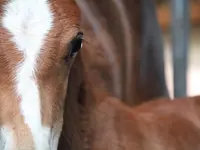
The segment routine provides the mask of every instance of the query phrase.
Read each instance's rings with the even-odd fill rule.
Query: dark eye
[[[68,60],[68,59],[73,57],[82,47],[83,37],[83,33],[82,32],[78,32],[76,36],[76,38],[75,36],[69,44],[69,51],[68,55],[66,59]]]

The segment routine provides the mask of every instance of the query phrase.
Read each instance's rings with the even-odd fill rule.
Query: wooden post
[[[172,40],[173,60],[173,66],[174,74],[173,78],[174,86],[174,97],[182,97],[187,95],[187,61],[189,41],[189,29],[190,25],[189,20],[189,0],[173,0],[171,1],[172,13],[171,12],[172,20],[172,25],[171,29],[172,33]]]

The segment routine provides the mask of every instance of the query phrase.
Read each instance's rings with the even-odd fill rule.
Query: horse
[[[68,104],[66,116],[65,117],[69,119],[65,124],[63,134],[61,137],[60,145],[59,150],[65,149],[76,150],[80,150],[84,149],[91,150],[103,150],[105,149],[128,150],[132,149],[137,150],[147,150],[151,149],[158,150],[166,150],[170,149],[183,150],[199,150],[200,148],[199,142],[200,138],[200,132],[199,128],[200,122],[200,96],[175,99],[172,101],[167,98],[160,98],[146,102],[136,106],[130,107],[132,106],[126,104],[121,100],[110,95],[101,81],[101,76],[85,64],[78,59],[74,65],[74,71],[77,70],[77,75],[82,72],[77,67],[82,64],[83,72],[86,77],[84,78],[85,86],[84,90],[79,90],[80,95],[70,95],[69,99],[77,96],[79,101],[82,99],[87,100],[83,103],[80,103],[78,107],[76,100]],[[77,93],[76,89],[69,88],[70,92]],[[87,57],[87,63],[91,62]],[[75,80],[79,76],[73,76]],[[84,48],[90,45],[85,44]],[[73,116],[69,114],[73,111]],[[74,121],[69,122],[70,118]]]
[[[87,1],[90,8],[94,8],[90,12],[97,16],[103,29],[110,34],[110,39],[105,37],[99,38],[96,40],[107,39],[99,43],[100,49],[95,48],[96,54],[96,56],[101,53],[101,59],[105,61],[103,63],[97,60],[93,62],[103,75],[107,89],[115,96],[129,104],[136,105],[157,97],[169,97],[168,91],[166,84],[164,70],[164,63],[163,52],[164,54],[162,39],[162,34],[157,20],[155,3],[148,0],[144,0],[140,1],[136,0],[132,1],[126,0],[123,2],[125,6],[123,13],[117,10],[121,10],[113,1],[107,2],[102,2],[91,0]],[[95,37],[87,23],[83,23],[82,28],[86,34],[92,34],[87,37]],[[111,56],[108,51],[111,51],[111,49],[115,50],[115,56],[117,60],[114,62],[109,62],[109,58],[111,61]],[[111,45],[107,48],[105,48],[106,43],[115,43]],[[118,69],[113,70],[115,65],[118,64]],[[95,53],[93,49],[91,49],[91,55]],[[105,53],[98,51],[104,51],[101,49],[105,49]],[[90,43],[95,41],[90,39]],[[109,67],[111,69],[102,70]],[[149,87],[154,84],[154,88]],[[92,20],[90,20],[90,24],[92,24]],[[98,32],[98,38],[100,32]],[[107,17],[100,17],[105,16]]]
[[[74,0],[24,0],[26,1],[16,0],[12,1],[8,0],[1,0],[0,3],[0,62],[0,150],[57,150],[58,142],[62,128],[63,121],[64,103],[67,89],[69,72],[77,53],[81,47],[83,35],[80,29],[80,22],[81,16],[80,11]]]
[[[199,127],[200,123],[200,96],[187,98],[177,99],[171,101],[165,98],[147,102],[132,108],[130,106],[126,105],[120,100],[115,97],[111,97],[105,93],[104,89],[97,88],[93,81],[97,77],[92,77],[90,76],[87,90],[93,89],[93,93],[89,95],[83,95],[93,101],[89,110],[87,110],[89,115],[82,118],[82,128],[74,133],[80,132],[80,141],[77,142],[77,135],[73,135],[72,142],[68,148],[72,149],[105,150],[103,149],[128,150],[132,149],[137,150],[150,150],[148,149],[161,150],[175,149],[178,150],[199,150],[200,148],[199,142],[200,138],[200,131]]]
[[[97,1],[93,0],[81,1],[76,1],[82,13],[81,27],[84,32],[84,46],[73,64],[69,77],[69,82],[66,100],[64,118],[64,124],[59,144],[59,150],[69,149],[72,150],[80,150],[85,148],[88,138],[91,139],[89,134],[91,134],[90,129],[90,122],[89,120],[92,115],[91,111],[95,111],[99,104],[93,96],[93,88],[99,89],[98,99],[107,97],[105,96],[106,95],[122,101],[131,106],[135,106],[148,101],[152,101],[160,97],[169,98],[165,80],[164,71],[163,48],[160,27],[159,27],[155,10],[155,3],[150,0],[124,0],[122,4],[116,4],[123,1]],[[90,78],[93,85],[92,88],[88,81]]]
[[[40,150],[53,149],[57,149],[58,141],[62,129],[63,119],[64,104],[70,96],[70,92],[66,93],[66,91],[73,91],[83,89],[79,87],[76,89],[70,84],[76,83],[78,79],[71,80],[74,73],[70,74],[71,70],[76,53],[81,46],[82,34],[79,33],[81,14],[79,8],[74,0],[27,0],[22,2],[19,0],[11,1],[1,0],[0,5],[1,26],[0,31],[0,80],[1,93],[0,104],[0,118],[1,129],[0,133],[1,137],[0,144],[0,148],[5,150],[32,149]],[[119,84],[108,84],[108,91],[117,96],[129,100],[132,96],[128,83],[132,80],[129,73],[124,74],[117,69],[118,73],[114,75],[118,77],[116,82],[121,81],[124,77],[119,76],[127,76],[127,79]],[[126,31],[123,31],[121,35],[115,35],[118,40],[114,42],[119,44],[118,50],[123,49],[129,50],[133,47]],[[152,89],[153,92],[149,92],[151,97],[157,95],[161,96],[166,95],[166,89],[165,84],[158,84],[162,87],[156,86],[156,90]],[[150,74],[147,76],[155,78],[157,82],[164,81],[162,69],[157,71],[152,77]],[[117,62],[122,62],[122,67],[130,64],[130,57],[128,61],[122,59]],[[105,70],[109,70],[108,65],[111,69],[113,67],[104,63],[105,66],[95,64]],[[131,66],[123,68],[125,72],[130,72]],[[127,88],[121,88],[112,91],[112,89],[120,87],[112,85],[120,85]],[[115,77],[107,75],[104,71],[104,78],[110,78]],[[118,56],[124,56],[123,51],[119,51]],[[145,63],[145,68],[149,65],[156,65],[153,63]],[[114,31],[118,28],[110,27],[115,37]],[[146,87],[146,81],[142,79],[143,83],[142,87]],[[160,55],[161,63],[157,63],[162,66],[162,55]],[[68,77],[70,73],[69,79],[70,85],[68,90]],[[120,36],[126,33],[125,39]],[[85,101],[80,99],[80,103],[84,104]],[[110,80],[105,79],[104,82],[105,84]],[[130,6],[128,0],[125,5]],[[82,96],[74,92],[75,96]],[[149,59],[152,61],[157,61],[157,59]],[[149,45],[149,41],[143,45]],[[147,94],[139,93],[143,96]],[[83,58],[88,59],[85,55]],[[100,6],[106,5],[102,3]],[[77,57],[80,62],[79,55]],[[74,46],[74,43],[79,44]],[[144,100],[147,100],[146,95]],[[130,11],[133,10],[129,7]],[[135,35],[140,34],[134,33]]]
[[[123,40],[119,40],[118,42],[112,42],[112,39],[116,37],[111,34],[110,38],[106,33],[112,29],[120,34],[115,33],[117,39],[122,36],[120,33],[120,29],[116,30],[113,26],[116,20],[109,18],[109,13],[101,16],[108,17],[113,24],[106,24],[107,20],[100,17],[91,16],[92,13],[86,13],[91,9],[95,10],[103,4],[98,2],[98,6],[94,5],[87,6],[86,1],[80,1],[79,6],[85,13],[97,34],[97,39],[90,33],[85,32],[85,40],[84,47],[80,54],[74,62],[69,79],[69,85],[65,112],[64,116],[65,120],[59,147],[59,150],[65,149],[76,150],[88,149],[89,150],[103,150],[107,149],[122,150],[128,150],[132,149],[137,150],[150,150],[148,149],[163,150],[173,149],[180,150],[188,150],[192,149],[196,150],[200,149],[199,141],[200,139],[200,132],[199,128],[200,122],[200,116],[199,107],[200,97],[190,97],[179,99],[175,99],[172,101],[168,98],[161,98],[157,97],[157,100],[150,99],[137,106],[132,107],[124,103],[123,100],[117,97],[124,97],[119,91],[123,88],[108,87],[109,83],[105,82],[107,76],[103,76],[102,71],[107,63],[104,57],[112,58],[109,62],[111,63],[111,67],[105,69],[112,72],[117,73],[120,67],[114,66],[112,65],[116,65],[120,66],[121,63],[118,57],[123,55],[115,56],[115,49],[121,44]],[[139,2],[135,0],[135,10],[132,4],[133,1],[124,0],[124,5],[122,5],[122,1],[113,0],[112,2],[116,2],[119,8],[123,9],[125,5],[131,7],[130,12],[139,9]],[[107,5],[107,11],[115,12],[114,8],[110,6],[108,1],[104,1]],[[120,85],[121,81],[115,82],[115,78],[113,75],[113,85]],[[101,24],[111,26],[108,31],[104,31],[107,27],[101,27]],[[134,38],[134,44],[137,44],[139,38]],[[147,87],[154,89],[155,85],[151,84]],[[102,21],[103,23],[99,24],[92,21]],[[101,46],[103,47],[99,53],[96,52]],[[137,101],[133,95],[132,101]],[[150,0],[146,0],[146,2],[153,2]],[[94,62],[99,62],[99,66]],[[120,80],[119,75],[116,79]],[[109,52],[105,51],[110,48]],[[149,23],[147,27],[151,27]],[[148,92],[144,90],[143,93]],[[87,3],[92,1],[88,0]],[[119,54],[123,54],[124,51]],[[94,20],[96,18],[99,20]],[[108,40],[105,44],[104,42]],[[114,60],[113,58],[118,58]]]

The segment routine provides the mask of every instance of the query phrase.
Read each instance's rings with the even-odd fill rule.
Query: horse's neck
[[[72,150],[80,150],[84,149],[85,150],[88,146],[89,141],[86,139],[90,139],[91,134],[89,126],[90,126],[90,119],[93,113],[92,113],[95,108],[96,108],[97,104],[98,103],[103,99],[102,95],[107,95],[104,88],[100,88],[101,86],[101,79],[99,75],[96,75],[95,71],[93,69],[89,70],[84,70],[85,68],[82,62],[81,57],[78,56],[73,65],[70,72],[68,89],[66,102],[65,107],[64,120],[64,124],[61,138],[60,139],[59,150],[69,149]],[[84,57],[85,63],[87,63],[87,57]],[[95,94],[99,98],[97,99],[93,98]],[[96,87],[91,87],[94,86]]]
[[[99,126],[101,121],[105,125],[107,121],[104,121],[104,116],[102,119],[102,114],[103,110],[108,108],[109,103],[105,100],[108,95],[104,87],[101,83],[101,76],[94,71],[93,69],[88,70],[84,67],[79,60],[76,60],[75,64],[73,65],[71,75],[69,78],[69,86],[68,95],[66,103],[65,116],[64,115],[65,121],[63,131],[63,133],[68,141],[68,147],[64,147],[73,150],[91,149],[94,144],[96,145],[97,139],[96,135],[101,132],[103,126]],[[112,122],[114,116],[112,111],[104,112],[108,114],[107,120],[110,120],[108,124],[114,124],[110,122]],[[59,150],[61,150],[64,148],[61,146],[66,146],[66,142],[64,141],[64,137],[61,137],[61,142]],[[104,134],[100,134],[102,139]],[[84,72],[81,68],[85,68]]]
[[[164,71],[163,46],[161,38],[161,33],[157,19],[155,6],[153,0],[124,0],[123,2],[127,12],[129,21],[132,29],[130,33],[132,35],[133,51],[132,71],[133,72],[129,73],[131,77],[130,82],[126,82],[127,67],[126,60],[127,60],[126,53],[126,45],[125,47],[126,40],[124,36],[123,22],[120,21],[119,14],[116,9],[112,2],[101,2],[100,4],[98,0],[93,0],[92,3],[97,7],[99,11],[98,21],[103,25],[105,25],[105,27],[114,42],[116,55],[119,59],[121,68],[120,76],[122,77],[121,85],[121,99],[130,104],[139,104],[146,101],[160,97],[168,97]],[[113,82],[113,74],[110,74],[111,67],[112,67],[108,60],[109,56],[105,53],[103,49],[99,48],[102,45],[98,44],[98,40],[94,40],[95,36],[90,27],[88,21],[83,21],[83,26],[86,31],[85,33],[88,34],[89,44],[89,48],[87,49],[92,57],[93,55],[94,63],[105,77],[104,82],[108,88],[106,88],[112,92],[113,87],[111,85],[110,81]],[[99,19],[102,15],[105,19]],[[103,59],[102,63],[98,61]],[[155,85],[153,89],[151,86]],[[98,56],[100,53],[101,57]],[[126,92],[130,90],[130,92]]]
[[[100,149],[116,149],[114,150],[123,149],[165,149],[161,142],[165,142],[166,134],[161,138],[162,132],[167,133],[168,127],[166,123],[170,123],[171,118],[180,125],[177,119],[181,119],[184,128],[188,128],[188,131],[192,131],[196,129],[193,125],[185,124],[191,121],[198,124],[199,120],[196,115],[197,111],[200,115],[198,107],[200,107],[198,100],[194,101],[186,100],[179,102],[175,101],[172,105],[170,101],[164,102],[160,101],[142,106],[143,107],[132,110],[126,106],[117,99],[107,97],[106,94],[103,98],[99,92],[102,88],[98,88],[98,92],[94,92],[89,83],[84,76],[83,72],[75,72],[69,79],[74,82],[69,85],[68,100],[66,107],[67,112],[65,118],[64,130],[68,138],[69,147],[68,147],[64,149],[76,150],[87,150]],[[166,115],[171,112],[176,116],[169,116],[168,120],[164,119],[163,123],[161,119],[163,132],[159,130],[160,122],[154,122],[158,126],[154,128],[154,124],[148,122],[148,120],[156,119],[156,116]],[[140,112],[143,112],[144,110],[155,116],[155,118],[142,116]],[[93,77],[97,78],[99,76],[90,76],[89,81],[98,87],[98,80],[93,80]],[[74,65],[73,71],[79,70],[83,67],[75,67]],[[176,148],[178,144],[176,142],[171,145]],[[198,136],[194,133],[191,133],[191,135]],[[176,131],[176,126],[172,128]],[[83,80],[78,76],[84,77]],[[171,137],[174,134],[169,133]],[[66,145],[65,141],[62,145]],[[60,150],[64,150],[62,146]],[[185,111],[187,108],[187,114]]]
[[[87,81],[85,77],[87,74],[80,71],[82,67],[75,64],[72,69],[72,73],[69,81],[68,100],[66,104],[66,111],[64,128],[65,136],[67,136],[68,143],[68,147],[60,147],[60,150],[68,149],[71,150],[87,150],[102,149],[113,149],[117,150],[126,149],[135,149],[139,150],[144,149],[164,149],[169,146],[162,143],[166,144],[165,138],[174,136],[176,137],[180,134],[184,139],[181,141],[186,143],[188,147],[191,145],[190,140],[188,143],[186,138],[187,138],[179,127],[186,129],[189,134],[197,140],[199,135],[198,131],[196,127],[199,127],[199,121],[200,111],[199,97],[193,99],[195,100],[182,100],[172,102],[167,100],[164,102],[159,100],[158,102],[152,102],[132,110],[126,106],[117,99],[109,98],[105,95],[102,97],[99,91],[103,92],[104,91],[97,87],[101,85],[97,83],[98,75],[90,76]],[[179,143],[173,141],[170,137],[168,142],[172,142],[171,147],[176,148],[178,147]],[[92,82],[98,90],[94,92],[90,85]],[[176,133],[167,132],[171,127],[173,131],[181,131]],[[156,117],[164,117],[164,120],[156,121]],[[168,126],[172,120],[174,121],[176,126]],[[63,146],[66,146],[66,141],[63,141]],[[143,115],[142,114],[145,110],[147,113]],[[171,113],[173,115],[167,115]]]
[[[123,104],[120,100],[115,98],[109,97],[105,97],[105,99],[101,101],[102,102],[90,108],[90,111],[87,117],[86,124],[83,129],[85,133],[83,137],[85,141],[84,145],[85,147],[86,145],[89,150],[98,149],[113,149],[117,150],[126,149],[130,149],[138,145],[134,142],[134,138],[138,138],[137,136],[141,134],[140,131],[142,131],[140,126],[139,126],[137,120],[136,122],[137,117],[133,114],[131,109]],[[130,133],[132,133],[136,135],[136,136],[131,135]]]
[[[177,149],[191,149],[193,145],[194,149],[199,149],[198,139],[200,138],[199,130],[200,102],[199,103],[200,97],[196,97],[186,100],[178,100],[174,102],[165,99],[163,100],[153,101],[148,104],[145,104],[134,109],[133,110],[126,106],[117,99],[113,98],[106,98],[99,103],[99,104],[92,107],[89,113],[89,117],[87,119],[87,126],[85,126],[84,130],[86,133],[84,137],[86,141],[85,144],[89,150],[98,149],[113,149],[117,150],[126,149],[126,150],[131,149],[143,150],[144,149],[161,149],[163,150],[172,148]],[[182,138],[177,141],[172,138],[178,138],[179,136]],[[179,142],[185,142],[181,148]],[[188,140],[188,137],[193,137],[194,141],[192,140]],[[189,135],[184,136],[185,132]],[[187,113],[183,111],[187,109]],[[168,142],[172,144],[167,145]],[[194,142],[194,145],[190,144]]]

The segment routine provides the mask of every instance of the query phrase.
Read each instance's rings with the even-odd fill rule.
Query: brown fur
[[[151,149],[158,150],[166,150],[170,149],[183,150],[188,150],[192,149],[196,150],[200,149],[199,141],[200,137],[199,126],[200,128],[200,114],[199,107],[200,97],[195,97],[171,100],[167,99],[160,99],[143,104],[132,108],[126,105],[116,98],[110,96],[105,90],[104,86],[100,84],[100,76],[90,69],[83,65],[83,67],[87,73],[84,79],[85,87],[83,91],[77,91],[82,96],[77,99],[86,99],[86,101],[82,104],[77,105],[77,102],[68,103],[67,108],[68,115],[66,119],[69,122],[65,122],[64,133],[62,136],[59,150],[65,149],[76,150],[88,149],[89,150],[108,150],[112,149],[119,150],[128,150],[132,149],[139,150],[147,150]],[[77,71],[80,75],[80,71],[77,67],[81,62],[77,60],[72,71]],[[70,95],[69,99],[77,97],[77,95]],[[71,119],[69,114],[73,112],[73,116]],[[83,107],[86,109],[79,109]],[[78,83],[76,86],[80,86]],[[77,78],[78,76],[73,77]],[[73,92],[77,92],[72,90]]]
[[[51,0],[52,8],[55,14],[56,19],[54,23],[54,27],[48,36],[38,63],[38,71],[36,75],[40,88],[42,108],[43,125],[61,126],[62,122],[62,108],[64,104],[64,98],[66,94],[67,85],[65,79],[68,74],[71,65],[66,65],[62,58],[66,55],[66,45],[79,30],[79,22],[80,16],[79,11],[73,0]],[[85,145],[77,144],[77,140],[81,141],[83,139],[87,140],[88,135],[84,134],[92,134],[89,132],[86,133],[89,121],[81,122],[78,121],[90,118],[90,111],[96,103],[91,101],[93,98],[91,92],[86,92],[87,80],[86,78],[90,78],[90,72],[88,77],[86,70],[90,70],[96,77],[93,83],[94,87],[98,87],[98,94],[101,93],[98,97],[104,99],[106,95],[117,96],[113,91],[114,87],[112,83],[113,74],[109,72],[113,66],[109,62],[108,55],[98,43],[93,43],[94,34],[87,31],[88,33],[86,41],[95,45],[94,47],[90,45],[84,50],[86,51],[80,55],[85,68],[83,76],[82,71],[80,76],[72,73],[70,78],[71,82],[69,91],[73,92],[65,99],[68,100],[71,95],[70,102],[65,104],[71,115],[64,120],[72,126],[66,125],[64,129],[70,127],[75,129],[70,132],[72,136],[77,133],[73,144],[81,148]],[[1,38],[0,48],[1,52],[0,57],[1,74],[0,75],[1,98],[1,108],[2,112],[0,116],[3,124],[8,123],[14,125],[14,129],[19,136],[24,142],[22,145],[27,146],[27,142],[31,144],[30,134],[18,110],[18,103],[15,92],[13,90],[14,83],[12,81],[14,75],[12,71],[18,61],[19,62],[22,58],[15,49],[14,45],[7,40],[11,37],[4,29],[0,29],[0,40]],[[99,5],[100,10],[106,10],[101,12],[104,16],[108,16],[107,20],[99,19],[106,24],[108,30],[111,34],[111,38],[115,37],[113,42],[117,43],[117,58],[119,65],[122,64],[121,77],[123,79],[130,74],[122,74],[127,71],[127,67],[123,68],[126,64],[123,49],[125,49],[123,31],[114,32],[121,28],[122,22],[116,19],[111,19],[118,16],[117,10],[113,16],[112,13],[111,5],[102,1]],[[146,93],[138,92],[136,80],[139,78],[139,74],[133,76],[137,79],[130,79],[133,91],[131,92],[126,80],[122,80],[122,92],[119,96],[125,99],[126,102],[137,103],[129,98],[134,98],[134,100],[145,101],[150,97],[163,96],[163,91],[159,92],[155,90]],[[125,1],[126,6],[132,15],[128,17],[133,19],[129,25],[135,30],[130,32],[133,36],[139,38],[134,38],[134,46],[136,54],[134,54],[134,58],[138,58],[137,52],[140,50],[140,44],[139,46],[141,31],[140,9],[138,1],[131,2]],[[138,68],[139,64],[138,59],[134,59],[133,67],[134,65],[133,73],[140,72]],[[82,107],[89,107],[84,109],[83,115],[79,116],[72,113],[74,112],[83,113],[79,106],[76,107],[78,99]],[[71,108],[72,99],[76,104]],[[78,120],[74,127],[72,122]],[[79,130],[83,130],[83,133],[79,134]],[[74,111],[70,111],[70,109],[78,109]],[[133,5],[135,9],[129,8]],[[87,64],[91,64],[88,69]],[[78,117],[74,119],[73,115]],[[116,26],[112,25],[116,22]],[[155,89],[159,91],[159,87]],[[87,25],[84,25],[86,30]],[[155,78],[152,74],[152,78],[157,79]],[[19,129],[24,129],[23,132]],[[106,9],[101,9],[105,7],[106,5]],[[77,126],[79,126],[78,131]]]
[[[191,149],[196,150],[200,149],[199,141],[200,139],[200,130],[199,132],[200,122],[199,105],[200,97],[193,97],[195,98],[181,99],[173,101],[164,100],[160,100],[146,104],[139,107],[134,108],[133,110],[121,103],[118,99],[112,98],[106,98],[98,105],[92,110],[89,126],[88,126],[91,138],[89,143],[90,149],[103,149],[111,149],[120,150],[122,149],[127,150],[131,149],[140,150],[150,150],[148,149],[161,150],[175,149],[178,150],[189,150]]]
[[[94,38],[94,34],[86,22],[84,25],[86,41],[80,58],[76,60],[69,78],[69,84],[68,95],[65,107],[65,121],[60,144],[59,150],[65,149],[76,150],[88,149],[95,150],[128,150],[132,149],[139,150],[146,150],[153,149],[157,150],[180,149],[199,149],[199,140],[200,136],[199,129],[199,117],[198,106],[199,97],[190,98],[182,100],[172,101],[168,99],[161,99],[147,103],[133,108],[124,104],[117,98],[113,98],[116,96],[113,91],[111,68],[113,64],[109,65],[107,57],[109,57],[98,40]],[[134,63],[135,68],[133,74],[133,78],[137,79],[140,77],[139,72],[141,58],[139,53],[142,48],[140,39],[144,32],[141,28],[141,15],[140,11],[141,5],[140,1],[125,0],[126,6],[130,12],[131,24],[133,28],[134,42]],[[133,89],[129,100],[136,104],[151,100],[160,96],[163,96],[157,86],[157,82],[152,65],[146,73],[147,79],[145,84],[140,84],[140,80],[132,83]],[[125,58],[122,51],[124,42],[122,39],[118,20],[113,17],[109,12],[114,12],[109,2],[106,2],[107,6],[104,5],[107,9],[104,9],[102,2],[98,6],[104,15],[109,20],[105,20],[100,17],[98,18],[109,32],[114,39],[117,48],[117,53],[121,64]],[[154,50],[151,46],[155,44],[150,39],[149,49]],[[126,84],[123,82],[122,87]],[[117,22],[117,26],[113,24]]]
[[[90,16],[84,16],[84,10],[83,15],[82,27],[87,35],[86,40],[90,45],[86,49],[92,58],[93,68],[96,67],[102,75],[103,82],[106,84],[106,88],[112,93],[112,95],[124,100],[127,103],[133,105],[139,104],[143,102],[158,97],[168,97],[165,80],[164,69],[164,65],[162,40],[160,28],[158,24],[155,9],[155,4],[149,0],[127,0],[123,1],[124,9],[129,23],[121,21],[119,9],[115,5],[115,1],[103,2],[88,0],[86,5],[88,5],[87,13],[92,13],[94,17],[98,18],[97,22],[102,26],[103,30],[97,30],[95,25],[91,23],[92,19],[88,19]],[[131,57],[132,59],[127,62],[128,57],[127,54],[126,41],[132,41]],[[114,84],[115,80],[116,72],[112,72],[116,65],[119,67],[120,73],[118,84]],[[124,26],[128,26],[132,29],[129,34],[131,34],[130,39],[125,36]],[[101,42],[100,38],[106,38],[113,43],[108,44],[110,49],[106,50],[105,45],[106,41]],[[116,60],[114,64],[110,61],[111,57],[107,51],[111,50]],[[120,86],[121,92],[120,94],[116,94],[114,85]],[[102,36],[99,32],[107,32],[106,36]],[[80,0],[76,0],[80,3],[86,3]],[[154,83],[154,88],[149,87]],[[127,68],[132,65],[132,68]]]
[[[162,61],[158,66],[159,61],[154,61],[159,58],[161,61],[163,56],[157,52],[162,52],[162,43],[159,37],[153,40],[145,37],[144,32],[148,31],[148,34],[153,34],[157,35],[161,34],[157,28],[150,29],[142,28],[146,22],[142,21],[141,16],[147,8],[142,8],[141,1],[134,0],[124,1],[126,10],[128,12],[129,24],[131,26],[133,39],[131,39],[133,43],[133,71],[131,75],[132,84],[131,82],[128,86],[125,79],[126,73],[125,60],[126,58],[124,54],[125,48],[124,44],[125,44],[123,33],[122,24],[118,18],[118,13],[116,9],[113,5],[112,1],[100,2],[87,0],[88,3],[94,11],[94,16],[98,15],[98,20],[103,29],[108,33],[110,38],[115,42],[107,44],[112,48],[112,43],[114,48],[110,50],[116,60],[116,64],[109,60],[110,56],[101,40],[98,38],[102,38],[102,34],[98,34],[97,27],[93,27],[97,30],[93,30],[83,12],[82,25],[85,36],[84,37],[84,46],[80,56],[76,60],[72,68],[69,79],[69,84],[68,93],[65,106],[64,125],[60,142],[59,150],[65,149],[76,150],[81,150],[92,146],[88,144],[93,138],[91,137],[90,124],[95,120],[90,120],[99,104],[95,99],[97,98],[92,95],[95,87],[98,94],[98,99],[103,99],[108,96],[121,98],[129,104],[137,105],[158,97],[165,97],[166,91],[165,80],[164,83],[159,82],[161,78],[159,73],[158,68],[162,68]],[[112,68],[117,64],[122,70],[120,73],[121,78],[119,86],[121,86],[122,94],[116,94],[115,89],[113,85],[115,73]],[[141,73],[141,62],[147,66],[145,71]],[[149,21],[145,26],[157,26],[156,21],[151,25],[152,21]],[[142,45],[141,37],[148,41]],[[127,86],[131,92],[127,95],[126,90]],[[91,80],[92,86],[88,85],[88,80]],[[151,19],[156,20],[155,14],[154,14]],[[144,16],[148,14],[153,14],[147,11]],[[153,82],[154,88],[151,87]],[[145,0],[151,3],[152,1]],[[142,73],[144,76],[140,77]],[[143,50],[142,54],[139,53]],[[87,11],[91,11],[88,8]],[[156,55],[154,58],[152,55]],[[147,61],[144,61],[147,57]],[[154,53],[149,56],[149,54]],[[97,126],[95,125],[91,127]]]
[[[133,108],[122,103],[119,99],[109,96],[110,94],[106,91],[104,86],[101,81],[101,75],[93,69],[91,69],[87,63],[89,63],[90,59],[86,57],[88,61],[82,60],[86,63],[84,66],[78,58],[72,69],[72,73],[76,74],[76,76],[70,76],[70,79],[78,79],[74,87],[81,87],[85,88],[77,91],[77,88],[73,89],[69,85],[69,92],[73,93],[69,95],[68,100],[73,99],[73,100],[78,99],[78,100],[85,99],[84,103],[77,104],[77,101],[68,102],[66,106],[67,114],[66,112],[63,134],[61,138],[59,150],[65,149],[76,150],[81,150],[85,149],[92,150],[112,150],[110,149],[119,150],[128,150],[132,149],[137,150],[147,150],[151,149],[158,150],[166,150],[170,149],[183,150],[188,150],[192,149],[196,150],[200,149],[199,141],[200,139],[200,133],[199,129],[200,125],[200,114],[199,107],[200,97],[195,97],[179,99],[175,99],[174,101],[164,98],[155,100],[138,106]],[[81,72],[84,73],[84,86],[80,85],[81,77]],[[79,65],[84,68],[80,70]],[[69,114],[73,112],[73,116]],[[74,93],[79,93],[78,96]],[[86,43],[85,48],[88,47]]]
[[[41,88],[41,94],[42,104],[43,122],[48,125],[51,124],[61,117],[60,115],[63,114],[60,111],[64,104],[64,98],[66,95],[66,89],[68,84],[65,80],[71,66],[70,62],[66,63],[64,59],[68,54],[68,45],[72,39],[78,33],[80,24],[80,14],[79,10],[74,1],[70,0],[52,0],[51,4],[55,17],[54,24],[53,28],[49,34],[44,47],[38,63],[38,70],[40,70],[37,75],[39,84]],[[61,114],[56,114],[59,113]]]
[[[36,78],[38,82],[40,91],[42,120],[43,125],[57,130],[61,130],[63,117],[63,111],[64,99],[66,96],[66,92],[68,83],[67,80],[70,68],[73,60],[72,59],[67,62],[63,59],[68,55],[68,45],[72,39],[77,34],[80,29],[80,13],[78,8],[76,4],[73,0],[50,0],[51,8],[53,11],[55,18],[53,28],[50,32],[47,37],[44,45],[42,48],[42,52],[38,59],[37,66]],[[15,132],[16,138],[18,142],[18,148],[25,149],[33,149],[33,143],[30,131],[24,122],[23,117],[20,113],[19,107],[20,97],[17,97],[14,80],[15,76],[15,70],[17,65],[22,59],[22,55],[16,48],[14,44],[10,42],[11,36],[1,25],[0,28],[0,126],[5,125],[10,127]],[[0,16],[2,16],[3,4],[8,1],[0,1]]]
[[[0,57],[0,66],[1,70],[0,77],[0,126],[4,125],[9,127],[15,131],[16,131],[16,139],[19,139],[19,137],[24,139],[23,142],[20,142],[21,147],[25,147],[26,142],[27,143],[31,143],[32,142],[30,136],[30,134],[27,127],[23,122],[23,118],[20,114],[19,106],[19,102],[20,98],[18,97],[17,96],[14,90],[15,90],[13,78],[15,77],[15,74],[14,69],[17,63],[22,59],[21,55],[17,50],[16,52],[14,45],[7,39],[11,38],[7,31],[1,27],[0,28],[0,52],[1,50]]]

